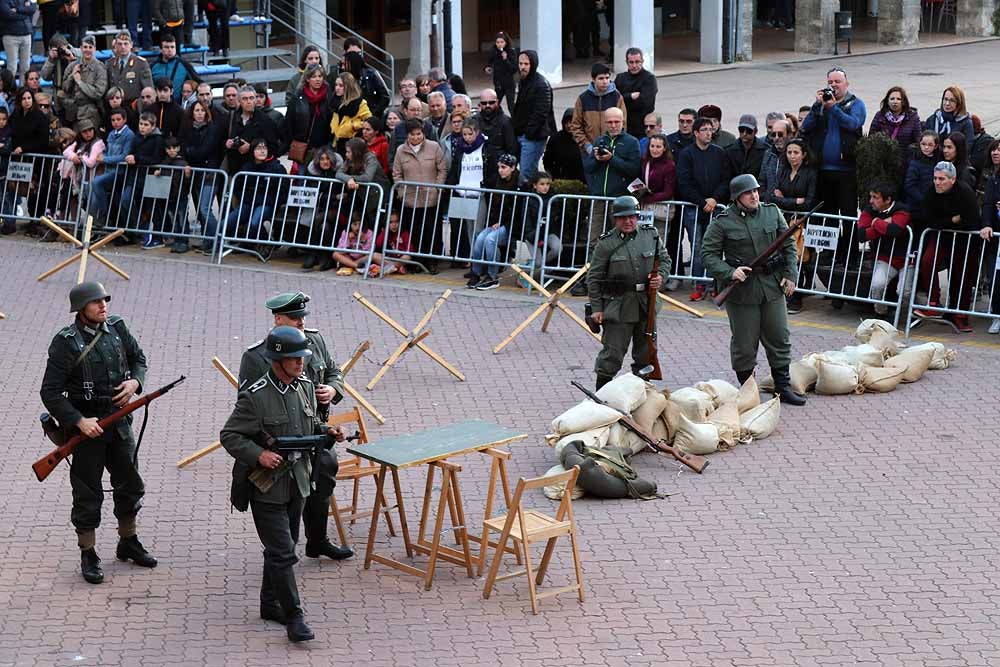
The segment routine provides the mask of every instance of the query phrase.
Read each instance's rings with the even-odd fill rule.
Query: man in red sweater
[[[910,214],[895,198],[896,194],[894,185],[883,182],[877,182],[869,189],[869,204],[862,212],[857,224],[860,238],[871,243],[877,258],[871,282],[870,299],[885,301],[889,283],[899,276],[898,285],[905,284],[905,272],[909,239]],[[875,304],[874,308],[877,314],[884,315],[889,311],[885,304]]]

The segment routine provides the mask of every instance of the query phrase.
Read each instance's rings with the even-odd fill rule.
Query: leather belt
[[[646,290],[647,288],[647,283],[643,282],[645,283],[636,283],[635,286],[635,291],[637,292],[641,292]]]

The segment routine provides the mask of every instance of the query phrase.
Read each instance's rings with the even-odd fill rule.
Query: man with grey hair
[[[452,100],[456,94],[449,84],[447,75],[442,68],[436,67],[427,72],[432,84],[432,92],[441,92],[445,96],[448,113],[452,107]]]
[[[264,139],[267,143],[272,157],[281,157],[277,154],[279,143],[278,129],[266,113],[256,107],[257,93],[251,85],[244,85],[239,89],[238,96],[239,107],[228,119],[227,131],[225,144],[228,170],[230,177],[234,175],[248,162],[252,161],[250,147],[255,139]]]
[[[784,117],[773,121],[768,131],[768,148],[762,159],[760,173],[760,199],[767,203],[772,203],[773,192],[778,186],[782,162],[781,157],[791,129],[790,123]]]
[[[428,96],[429,115],[427,119],[435,129],[435,136],[440,138],[444,134],[447,126],[449,113],[446,97],[442,92],[436,91],[432,91]]]
[[[470,116],[474,114],[471,98],[467,94],[456,93],[452,100],[452,113],[463,111]]]

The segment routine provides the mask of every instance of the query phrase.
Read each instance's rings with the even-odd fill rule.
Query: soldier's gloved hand
[[[118,392],[112,398],[114,405],[121,407],[127,404],[131,398],[139,389],[139,382],[133,379],[128,379],[113,388]]]
[[[328,404],[333,400],[335,393],[334,387],[324,384],[320,384],[315,386],[315,394],[317,402],[323,404]]]
[[[796,289],[795,283],[787,278],[783,278],[780,283],[783,291],[786,297],[789,297],[793,295]]]
[[[103,430],[98,423],[98,419],[93,417],[87,418],[86,417],[79,420],[76,425],[77,429],[84,435],[89,438],[96,438],[103,434]]]
[[[752,268],[747,266],[740,266],[734,270],[732,274],[732,278],[734,281],[741,282],[745,281],[749,276],[752,271]]]
[[[265,449],[258,458],[258,462],[263,468],[270,469],[274,469],[278,467],[283,460],[280,454]]]

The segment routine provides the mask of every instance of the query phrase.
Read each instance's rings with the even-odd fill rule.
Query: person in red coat
[[[388,159],[389,146],[382,122],[377,118],[373,116],[363,120],[362,127],[362,136],[367,143],[369,149],[376,157],[387,176],[391,175]]]
[[[874,183],[869,190],[869,204],[862,212],[857,224],[860,239],[870,242],[876,254],[876,260],[868,298],[885,301],[889,283],[898,276],[900,285],[905,283],[905,271],[909,241],[910,214],[896,199],[895,187],[888,183]],[[883,304],[875,304],[874,309],[879,315],[885,315],[889,308]]]
[[[647,151],[642,159],[640,178],[646,186],[640,197],[640,202],[644,209],[653,209],[656,228],[667,227],[665,245],[673,266],[678,267],[680,239],[678,224],[666,225],[667,205],[657,203],[674,199],[677,181],[676,166],[666,135],[661,133],[651,136],[648,141]],[[677,281],[668,281],[669,289],[676,289]]]

